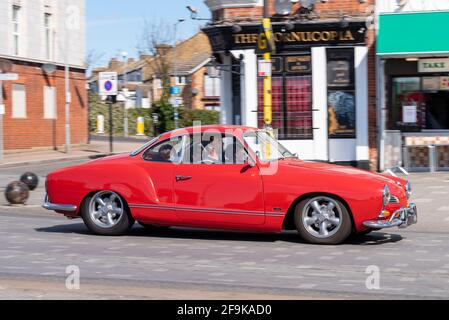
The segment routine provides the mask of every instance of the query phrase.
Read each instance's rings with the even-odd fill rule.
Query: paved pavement
[[[103,136],[93,136],[91,140],[91,144],[74,146],[69,154],[65,153],[64,150],[31,150],[8,152],[0,163],[0,168],[6,168],[20,165],[25,166],[34,164],[76,160],[87,160],[105,156],[110,154],[109,141],[107,137]],[[148,140],[148,137],[130,137],[128,138],[118,137],[114,139],[113,150],[113,154],[128,152],[136,149]]]
[[[136,225],[129,236],[115,238],[90,235],[80,220],[69,220],[39,208],[44,192],[42,186],[33,193],[27,207],[10,207],[0,200],[0,298],[13,299],[19,298],[34,299],[63,298],[71,299],[136,298],[152,299],[165,298],[188,298],[199,299],[210,298],[241,299],[256,298],[263,299],[284,298],[288,299],[319,298],[332,299],[449,298],[449,210],[446,200],[449,195],[449,173],[433,174],[413,174],[409,178],[414,187],[414,195],[419,211],[419,223],[406,230],[391,229],[386,232],[375,232],[368,236],[354,237],[341,246],[316,246],[303,243],[294,231],[278,235],[249,234],[174,228],[164,231],[150,232]],[[66,267],[71,265],[79,266],[81,281],[80,291],[65,289]],[[37,164],[26,167],[43,177],[52,169],[78,162],[77,161],[49,165]],[[365,283],[372,270],[380,272],[379,289],[368,289]],[[0,168],[0,180],[3,184],[6,177],[19,175],[25,168]]]

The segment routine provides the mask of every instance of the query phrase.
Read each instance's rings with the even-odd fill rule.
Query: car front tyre
[[[89,196],[82,202],[81,212],[82,218],[87,228],[95,234],[107,236],[118,236],[127,234],[130,230],[135,222],[131,215],[128,207],[122,197],[113,191],[101,191]]]
[[[294,219],[296,227],[301,237],[307,242],[315,244],[335,245],[340,243],[349,237],[352,231],[352,224],[349,212],[341,201],[333,197],[325,195],[311,197],[302,201],[296,206]]]

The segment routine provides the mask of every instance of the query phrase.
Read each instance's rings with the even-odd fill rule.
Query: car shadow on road
[[[176,239],[207,240],[222,240],[237,241],[260,242],[274,242],[281,241],[302,244],[307,244],[300,237],[296,231],[284,231],[280,234],[250,233],[246,232],[228,231],[204,229],[180,228],[171,228],[153,229],[149,230],[136,225],[126,237],[147,237],[165,239],[169,238]],[[394,234],[379,232],[374,232],[367,235],[351,235],[342,245],[379,245],[401,241],[404,238],[398,234]],[[94,236],[94,234],[85,227],[83,223],[73,223],[69,224],[64,224],[47,227],[35,228],[37,232],[85,235]]]

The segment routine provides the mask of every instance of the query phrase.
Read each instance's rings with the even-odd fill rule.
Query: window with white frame
[[[13,34],[12,32],[13,38],[13,54],[15,55],[19,55],[21,50],[20,45],[20,32],[21,12],[21,7],[17,5],[13,5],[12,8],[12,18]]]
[[[163,86],[162,81],[161,79],[156,78],[153,80],[154,86],[154,88],[157,89],[162,89]]]
[[[45,86],[44,89],[44,118],[47,119],[56,119],[57,117],[56,102],[56,89],[55,87]]]
[[[207,97],[219,97],[220,95],[220,78],[212,77],[206,74],[204,77],[204,95]]]
[[[12,118],[26,118],[26,94],[25,85],[21,84],[13,84],[12,89]]]
[[[44,16],[44,23],[45,43],[45,57],[48,61],[52,59],[52,15],[49,13],[45,13]]]
[[[176,76],[176,85],[186,85],[187,81],[186,77],[184,76]]]

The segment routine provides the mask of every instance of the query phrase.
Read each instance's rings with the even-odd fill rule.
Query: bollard
[[[97,134],[104,134],[104,129],[105,119],[103,115],[98,115],[97,118]]]
[[[144,136],[145,127],[144,122],[144,117],[138,117],[137,120],[137,136]]]
[[[8,184],[5,190],[5,196],[7,200],[9,203],[14,205],[21,204],[25,204],[29,196],[29,191],[28,186],[24,183],[20,181],[15,181]]]
[[[31,191],[35,190],[37,188],[39,181],[37,175],[31,172],[26,172],[20,177],[20,181],[26,184]]]

